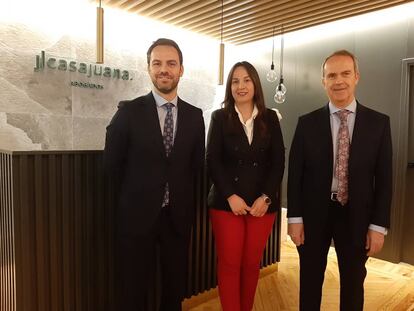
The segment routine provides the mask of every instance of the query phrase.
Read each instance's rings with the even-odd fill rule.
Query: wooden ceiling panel
[[[233,20],[224,24],[223,31],[223,35],[231,34],[250,29],[251,28],[258,28],[265,24],[269,24],[269,20],[273,24],[271,28],[275,27],[279,28],[282,23],[292,20],[295,15],[303,15],[317,8],[324,8],[329,5],[336,6],[332,0],[313,0],[312,3],[303,3],[295,7],[291,6],[282,9],[280,8],[275,8],[260,12],[254,15],[253,14]],[[216,26],[202,29],[202,33],[215,37],[219,31],[219,27]]]
[[[349,17],[354,16],[413,1],[407,0],[291,0],[223,0],[223,41],[235,44],[243,44],[271,37],[275,27],[275,34],[279,34],[282,24],[285,32],[289,32]],[[154,19],[218,39],[220,39],[221,31],[221,19],[222,1],[217,0],[102,0],[103,6],[125,10],[131,13]],[[95,0],[88,0],[92,2],[98,2]]]
[[[287,28],[304,23],[312,23],[313,20],[323,20],[324,18],[332,20],[332,16],[344,17],[342,13],[344,13],[348,16],[352,16],[359,12],[359,10],[365,10],[366,7],[371,7],[370,0],[358,1],[360,2],[364,2],[364,6],[361,4],[357,9],[348,1],[347,1],[341,5],[331,3],[322,5],[317,9],[312,6],[311,10],[297,11],[293,11],[289,13],[280,15],[279,19],[272,19],[274,18],[265,16],[260,22],[255,22],[254,24],[243,27],[243,31],[239,31],[239,28],[231,32],[224,33],[224,38],[227,40],[231,40],[238,37],[248,36],[249,34],[262,33],[264,30],[271,31],[273,26],[276,26],[275,33],[279,35],[282,25]],[[217,34],[211,34],[214,36]]]
[[[283,23],[285,32],[288,32],[306,28],[325,23],[358,15],[364,13],[366,13],[378,10],[378,6],[372,4],[371,1],[366,1],[365,6],[339,8],[335,9],[329,8],[320,13],[316,13],[304,16],[299,16],[299,18],[287,20],[288,22]],[[254,41],[268,37],[271,37],[272,30],[271,27],[272,24],[268,24],[269,27],[257,27],[251,30],[247,30],[243,33],[238,34],[225,37],[226,41],[232,42],[236,44],[243,44],[251,41],[251,38],[256,38]],[[391,1],[385,0],[383,9],[394,5],[391,3],[399,0]],[[276,34],[280,33],[280,28],[274,31]]]
[[[274,7],[276,1],[262,1],[260,2],[265,2],[265,5],[259,8],[257,6],[257,1],[255,7],[248,3],[244,3],[240,0],[240,6],[235,9],[224,5],[223,16],[223,25],[230,22],[235,19],[240,18],[244,18],[247,16],[252,16],[255,12],[262,11],[264,6],[266,9]],[[220,28],[221,14],[221,7],[218,12],[214,15],[209,18],[198,19],[196,23],[194,20],[189,24],[183,25],[191,30],[200,32],[204,31],[201,29],[207,28],[211,26]],[[266,2],[271,2],[267,4]],[[284,1],[290,1],[286,0]]]

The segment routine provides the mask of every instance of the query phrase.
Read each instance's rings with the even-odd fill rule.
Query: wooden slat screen
[[[102,151],[95,151],[45,152],[0,152],[0,286],[0,311],[113,311],[113,214],[116,203],[115,187],[105,177],[102,165]],[[208,182],[205,172],[198,173],[196,203],[197,209],[189,254],[190,262],[187,295],[191,296],[216,286],[216,264],[213,238],[209,222],[206,201]],[[279,257],[279,221],[275,226],[264,254],[262,266],[274,263]],[[158,304],[160,275],[158,269],[154,274],[148,294],[147,310],[154,310]]]

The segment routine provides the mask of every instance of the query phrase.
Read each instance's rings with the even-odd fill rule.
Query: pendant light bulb
[[[281,85],[279,84],[275,94],[274,96],[274,100],[277,104],[281,104],[285,102],[286,96],[286,90],[285,93],[281,92],[283,91],[278,88],[281,86],[283,86],[283,84]]]
[[[284,84],[283,83],[283,78],[281,78],[279,83],[276,89],[276,92],[279,92],[284,95],[286,94],[287,90]]]
[[[279,104],[285,103],[284,102],[286,98],[286,94],[287,90],[284,84],[283,83],[283,77],[281,77],[279,83],[276,88],[276,92],[274,96],[274,101]]]
[[[281,104],[285,102],[287,89],[283,82],[284,82],[283,73],[283,65],[284,41],[284,37],[283,24],[281,27],[281,47],[280,68],[280,77],[279,82],[276,88],[276,91],[274,96],[274,100],[277,104]]]
[[[267,73],[266,78],[268,82],[272,82],[271,83],[276,81],[277,79],[277,74],[275,70],[274,71],[274,67],[275,67],[273,62],[272,62],[270,70]]]

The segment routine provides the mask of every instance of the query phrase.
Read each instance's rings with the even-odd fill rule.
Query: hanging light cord
[[[99,0],[99,8],[101,8],[101,0]]]
[[[274,37],[275,27],[273,27],[272,38],[273,36],[272,47],[272,65],[274,65]]]
[[[280,70],[280,76],[282,79],[283,75],[283,62],[284,46],[284,31],[283,26],[282,24],[281,31],[281,55],[280,59],[281,57]]]

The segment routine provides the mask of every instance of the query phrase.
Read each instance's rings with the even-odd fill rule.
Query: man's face
[[[339,108],[343,108],[349,105],[355,97],[355,89],[359,79],[359,73],[355,72],[353,61],[351,57],[339,55],[331,57],[325,64],[324,69],[324,76],[322,80],[322,83],[331,102]]]
[[[180,64],[178,52],[174,47],[170,46],[163,45],[159,45],[154,48],[151,53],[150,58],[150,62],[148,66],[148,70],[151,80],[155,87],[161,94],[172,95],[176,96],[176,91],[179,80],[183,73],[183,66]]]

